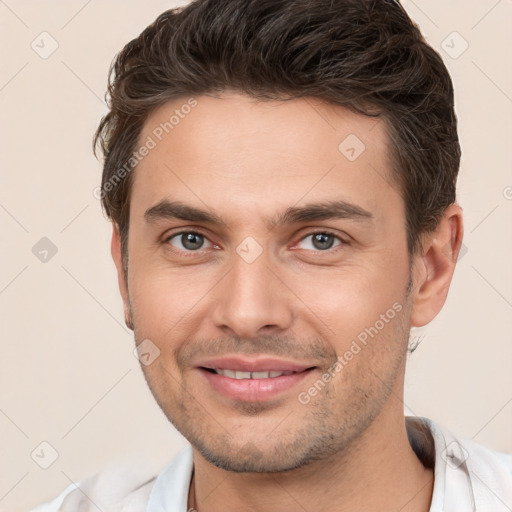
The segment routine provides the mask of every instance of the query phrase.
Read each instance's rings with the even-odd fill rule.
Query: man
[[[145,378],[162,411],[191,444],[159,476],[134,482],[99,476],[67,489],[56,501],[39,510],[97,510],[201,512],[260,511],[493,511],[512,509],[512,457],[452,437],[426,418],[404,418],[403,387],[410,328],[426,325],[439,313],[446,299],[463,236],[462,212],[454,194],[460,156],[450,76],[437,53],[429,47],[397,1],[297,0],[282,2],[275,0],[197,0],[186,7],[165,12],[116,57],[109,86],[110,110],[95,133],[105,155],[101,195],[104,208],[113,223],[112,253],[117,269],[127,325],[133,329]]]

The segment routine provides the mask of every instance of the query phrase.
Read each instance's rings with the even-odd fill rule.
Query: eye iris
[[[334,240],[334,236],[330,234],[326,233],[320,233],[313,235],[313,245],[318,249],[328,249],[333,246]]]
[[[181,241],[184,247],[191,250],[199,249],[203,243],[203,239],[202,235],[197,234],[193,233],[186,233],[181,236]]]

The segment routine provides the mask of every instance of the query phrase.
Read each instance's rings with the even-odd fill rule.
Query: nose
[[[291,300],[293,296],[285,284],[277,275],[277,270],[271,267],[264,251],[255,261],[249,263],[235,253],[232,268],[215,288],[214,299],[213,321],[216,327],[222,330],[227,334],[245,338],[251,338],[264,334],[277,334],[291,327],[293,315],[292,304]]]

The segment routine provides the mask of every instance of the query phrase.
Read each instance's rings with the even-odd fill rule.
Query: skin
[[[262,102],[237,93],[226,92],[218,96],[197,96],[197,104],[136,167],[130,203],[127,273],[123,267],[118,229],[114,223],[112,246],[127,321],[133,323],[137,344],[148,338],[160,349],[160,356],[143,369],[148,385],[166,416],[194,446],[194,475],[188,503],[200,512],[320,510],[428,511],[432,493],[433,472],[422,465],[408,443],[403,411],[403,389],[409,327],[425,325],[435,317],[445,302],[463,236],[461,208],[456,204],[448,207],[435,232],[424,235],[422,250],[410,261],[406,240],[404,202],[390,171],[385,123],[312,98]],[[297,386],[261,403],[230,399],[213,390],[195,366],[200,357],[229,354],[276,356],[316,367]],[[343,200],[370,212],[371,218],[339,218],[268,225],[289,207]],[[305,405],[297,397],[322,377],[364,329],[374,325],[395,303],[401,310]],[[167,218],[145,219],[145,211],[162,201],[179,201],[222,217],[222,224]],[[187,99],[180,99],[160,107],[147,119],[140,137],[141,143]],[[355,134],[367,148],[351,162],[337,148],[349,134]],[[262,253],[250,264],[235,250],[248,236],[257,241]],[[183,245],[180,232],[200,232],[199,249],[191,250]],[[315,245],[312,235],[327,231],[334,235],[332,248]]]

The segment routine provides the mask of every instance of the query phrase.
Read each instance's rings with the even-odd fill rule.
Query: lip
[[[197,364],[197,369],[208,385],[217,392],[227,398],[247,402],[260,402],[268,400],[294,388],[310,374],[316,368],[310,364],[305,364],[266,357],[255,359],[244,358],[237,356],[231,356],[205,360]],[[237,379],[224,376],[210,371],[212,369],[227,369],[250,372],[273,370],[274,371],[294,371],[292,374],[260,379]]]

